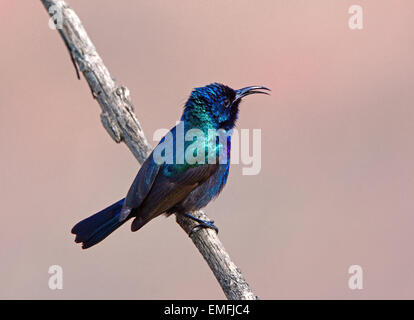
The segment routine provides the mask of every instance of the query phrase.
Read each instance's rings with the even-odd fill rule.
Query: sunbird
[[[137,231],[154,218],[162,214],[170,215],[175,214],[183,215],[198,222],[197,228],[210,228],[219,232],[213,221],[205,221],[190,214],[204,207],[212,200],[219,195],[227,181],[230,165],[231,135],[239,114],[239,105],[242,99],[248,95],[255,94],[268,94],[269,89],[262,86],[251,86],[236,90],[220,83],[213,83],[206,86],[193,89],[189,98],[185,104],[180,123],[185,135],[197,130],[202,133],[204,137],[198,141],[184,141],[183,146],[178,149],[179,124],[173,128],[161,139],[159,143],[142,165],[129,190],[126,197],[97,213],[77,223],[72,229],[72,233],[76,235],[75,242],[82,243],[82,248],[85,249],[97,244],[130,219],[134,218],[131,225],[131,231]],[[212,139],[210,133],[214,131],[224,133],[225,139],[217,135]]]

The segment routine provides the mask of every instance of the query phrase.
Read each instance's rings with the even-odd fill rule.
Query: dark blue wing
[[[218,164],[193,165],[183,164],[160,164],[154,158],[154,150],[141,167],[134,181],[127,194],[120,218],[121,222],[129,217],[136,216],[132,226],[132,231],[136,230],[153,218],[173,207],[178,203],[185,199],[192,191],[212,176],[219,166]],[[173,149],[173,154],[175,151],[175,126],[170,132],[174,138]],[[157,147],[167,139],[164,137]]]
[[[139,208],[143,201],[147,196],[152,187],[153,184],[160,169],[160,165],[155,162],[153,158],[153,154],[152,152],[141,167],[130,188],[127,194],[120,217],[120,221],[125,220],[130,214],[133,209]]]
[[[137,230],[150,220],[172,208],[182,201],[195,189],[206,181],[217,169],[220,165],[211,164],[207,164],[196,167],[189,168],[184,172],[178,174],[173,177],[169,177],[164,174],[161,167],[153,183],[150,191],[145,198],[136,214],[136,218],[132,224],[132,232]]]

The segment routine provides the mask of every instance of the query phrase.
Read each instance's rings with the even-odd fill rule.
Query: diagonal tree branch
[[[134,109],[130,98],[129,91],[126,87],[118,85],[113,79],[96,50],[77,15],[63,0],[41,0],[44,6],[56,23],[59,32],[68,50],[77,72],[79,67],[89,85],[93,96],[98,102],[102,110],[101,117],[102,124],[116,143],[124,142],[141,165],[153,149],[146,138],[139,122],[134,113]],[[251,290],[243,275],[231,259],[215,232],[209,229],[203,229],[192,234],[191,239],[208,264],[222,288],[227,298],[235,300],[253,300],[258,299]],[[187,234],[197,224],[193,221],[176,215],[176,221]],[[200,210],[193,215],[205,220],[210,219]]]

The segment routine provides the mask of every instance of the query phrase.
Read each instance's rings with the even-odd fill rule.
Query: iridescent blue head
[[[252,86],[236,90],[222,84],[214,83],[204,87],[196,88],[193,90],[190,97],[186,103],[184,111],[181,120],[191,124],[193,126],[200,128],[204,127],[209,128],[230,130],[234,127],[238,117],[239,107],[242,98],[248,95],[257,93],[264,94],[268,94],[265,90],[270,91],[268,88],[260,86]]]

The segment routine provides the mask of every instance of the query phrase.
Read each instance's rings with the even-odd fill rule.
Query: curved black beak
[[[265,87],[261,86],[250,86],[237,90],[236,91],[236,96],[235,100],[238,100],[248,95],[253,94],[264,94],[269,95],[269,93],[263,90],[271,91],[271,90]]]

